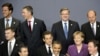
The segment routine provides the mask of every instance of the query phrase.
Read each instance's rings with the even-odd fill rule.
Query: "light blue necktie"
[[[68,32],[67,27],[67,23],[64,23],[64,33],[67,40],[68,37]]]

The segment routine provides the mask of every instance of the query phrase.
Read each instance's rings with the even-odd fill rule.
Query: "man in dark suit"
[[[45,44],[39,48],[37,52],[38,54],[38,56],[48,56],[52,55],[52,45],[53,37],[51,33],[52,32],[46,31],[43,33],[43,40]]]
[[[7,42],[6,40],[1,46],[1,52],[2,50],[1,55],[2,56],[18,56],[18,49],[21,44],[22,46],[22,42],[21,42],[14,37],[15,33],[14,29],[12,28],[6,28],[5,30],[5,34]]]
[[[88,17],[89,22],[86,23],[81,26],[81,30],[85,35],[85,40],[84,40],[87,44],[89,40],[94,39],[100,41],[100,33],[99,35],[100,31],[100,22],[96,21],[96,12],[93,10],[89,10],[87,14],[87,19]]]
[[[23,22],[21,26],[22,37],[22,41],[28,46],[29,50],[29,56],[36,56],[36,52],[37,48],[41,46],[43,44],[42,37],[43,32],[46,31],[46,27],[43,21],[38,19],[33,16],[33,8],[30,6],[25,6],[24,8],[23,6],[22,12],[22,16],[27,20]]]
[[[73,43],[73,39],[72,36],[74,32],[79,30],[79,26],[78,23],[71,20],[69,20],[70,12],[68,8],[62,8],[60,11],[60,13],[61,21],[57,22],[58,23],[53,24],[52,29],[52,33],[54,37],[54,41],[55,40],[61,41],[62,45],[62,51],[61,51],[64,55],[66,53],[69,45]]]
[[[100,56],[99,48],[100,46],[99,41],[95,40],[89,40],[88,45],[88,49],[90,56]]]
[[[12,16],[13,11],[13,7],[11,3],[6,3],[2,5],[2,8],[3,18],[0,19],[0,23],[2,35],[0,39],[1,39],[0,42],[1,44],[4,40],[5,42],[5,28],[10,27],[14,28],[14,29],[16,33],[16,37],[20,36],[19,35],[19,33],[20,21],[16,19],[13,17]]]

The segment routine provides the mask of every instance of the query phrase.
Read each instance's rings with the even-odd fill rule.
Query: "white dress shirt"
[[[28,21],[31,21],[31,30],[33,30],[34,21],[34,17],[33,17]],[[29,26],[29,23],[28,24]]]
[[[46,44],[45,44],[47,52],[49,53],[49,46]],[[50,46],[51,54],[53,52],[52,47],[53,46]]]
[[[94,23],[90,23],[91,27],[93,27],[94,30],[94,34],[96,34],[96,20]],[[91,25],[94,24],[94,26]]]
[[[9,49],[9,45],[11,41],[11,50],[13,50],[15,43],[15,42],[16,41],[14,37],[12,40],[8,41],[8,51]]]
[[[66,22],[67,28],[67,32],[69,29],[69,21],[62,21],[62,25],[64,30],[65,24]]]
[[[8,24],[9,22],[9,27],[11,27],[12,21],[12,16],[8,18],[5,18],[4,23],[5,21],[5,26],[6,28],[7,20],[8,19],[9,19]]]
[[[52,55],[53,56],[55,56],[54,52]],[[59,56],[59,54],[56,55]]]
[[[90,55],[93,56],[99,56],[99,55],[98,51],[95,55]]]

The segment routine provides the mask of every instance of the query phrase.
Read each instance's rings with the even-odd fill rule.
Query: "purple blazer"
[[[83,44],[82,48],[79,54],[77,50],[77,49],[74,43],[72,46],[71,44],[68,48],[68,54],[71,56],[88,56],[88,48],[87,44]]]

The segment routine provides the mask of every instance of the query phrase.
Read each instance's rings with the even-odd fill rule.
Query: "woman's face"
[[[78,45],[82,44],[82,43],[84,39],[80,36],[82,35],[77,34],[79,35],[75,35],[74,37],[74,41],[76,45]]]

